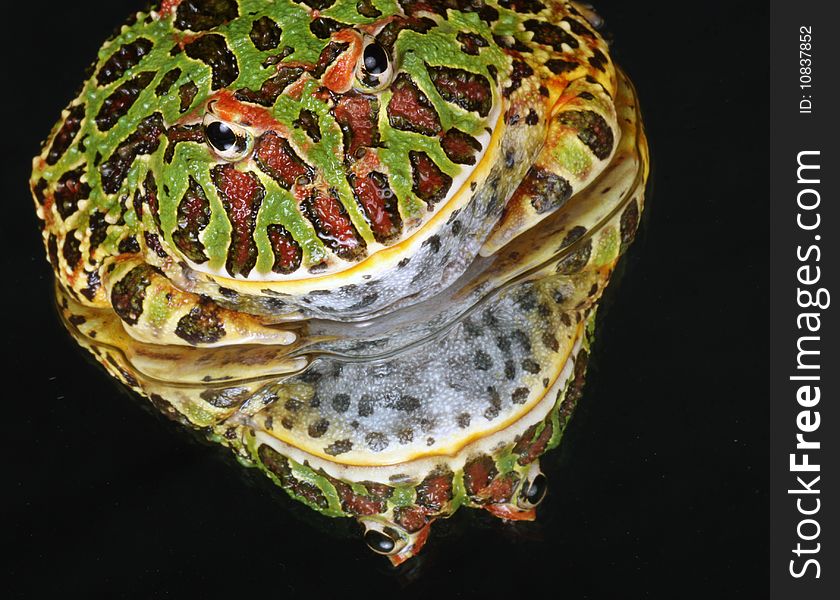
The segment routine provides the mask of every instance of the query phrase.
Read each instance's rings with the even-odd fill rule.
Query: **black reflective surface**
[[[267,593],[324,596],[363,592],[369,597],[446,595],[465,598],[542,593],[570,598],[762,598],[767,584],[767,408],[765,398],[767,351],[767,14],[762,3],[709,2],[688,7],[665,3],[603,1],[596,3],[615,39],[614,56],[635,82],[641,98],[653,159],[648,201],[639,236],[618,269],[603,304],[584,394],[561,447],[543,459],[550,487],[536,522],[510,526],[465,510],[438,524],[420,558],[396,570],[366,548],[361,533],[350,521],[326,519],[291,501],[262,475],[238,465],[227,450],[205,442],[157,414],[144,401],[121,390],[65,333],[52,306],[52,286],[27,187],[31,156],[83,79],[83,71],[109,33],[139,2],[23,6],[5,59],[3,183],[4,450],[3,543],[11,552],[1,568],[12,597],[46,597],[57,592],[85,591],[92,597],[258,597]]]

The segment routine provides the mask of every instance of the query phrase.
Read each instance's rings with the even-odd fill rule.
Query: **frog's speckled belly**
[[[62,311],[69,330],[111,373],[147,397],[172,418],[201,429],[236,452],[241,459],[262,469],[294,497],[331,516],[355,516],[370,530],[399,541],[400,549],[390,553],[395,563],[419,551],[434,519],[451,515],[460,505],[484,508],[508,520],[533,518],[540,454],[557,444],[580,394],[597,303],[618,258],[633,239],[641,215],[647,168],[647,147],[632,86],[620,71],[616,106],[623,135],[613,160],[597,180],[551,217],[488,257],[479,257],[455,284],[428,300],[366,322],[352,324],[313,319],[284,324],[299,336],[296,344],[197,348],[144,344],[128,336],[114,312],[83,306],[58,290]]]

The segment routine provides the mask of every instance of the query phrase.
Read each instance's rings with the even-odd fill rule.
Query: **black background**
[[[622,263],[605,298],[584,395],[560,448],[543,459],[552,488],[534,524],[507,526],[466,509],[434,526],[430,543],[408,568],[395,570],[365,549],[349,521],[326,519],[299,506],[257,472],[241,468],[226,450],[209,444],[152,412],[143,401],[124,392],[65,334],[53,308],[51,282],[27,185],[31,158],[83,78],[83,72],[108,34],[143,2],[25,3],[6,15],[7,43],[4,54],[2,197],[7,215],[2,221],[4,387],[3,543],[12,551],[0,568],[12,596],[40,598],[59,591],[83,591],[92,597],[233,597],[268,593],[324,596],[363,591],[368,598],[444,594],[458,597],[561,596],[572,598],[764,598],[768,587],[767,269],[768,8],[761,2],[648,3],[601,0],[597,5],[615,39],[613,55],[637,84],[654,160],[647,206],[639,236]]]

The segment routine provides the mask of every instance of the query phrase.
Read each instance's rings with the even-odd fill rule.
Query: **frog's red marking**
[[[545,426],[538,436],[524,447],[520,452],[520,456],[517,462],[521,465],[526,465],[532,462],[545,452],[547,446],[553,434],[553,425],[550,419],[545,421]]]
[[[287,133],[285,126],[273,117],[271,111],[266,108],[239,102],[229,90],[221,90],[209,100],[208,105],[212,105],[212,111],[223,120],[268,131],[272,130],[282,134]]]
[[[182,0],[162,0],[158,14],[163,18],[167,17],[173,13]]]
[[[438,474],[431,474],[424,479],[416,488],[417,504],[422,506],[433,512],[439,512],[447,506],[452,497],[452,482],[453,474],[450,472]]]
[[[473,496],[478,494],[490,485],[498,473],[493,458],[488,455],[483,455],[468,462],[464,467],[463,473],[465,489],[468,495]]]
[[[303,90],[308,80],[307,75],[298,79],[287,88],[285,92],[287,96],[291,98],[296,101],[299,101],[302,96]]]
[[[492,94],[489,82],[484,76],[461,69],[445,67],[437,67],[426,65],[432,82],[437,90],[446,101],[457,105],[466,110],[476,112],[483,117],[488,116],[492,103]]]
[[[530,441],[533,438],[539,423],[537,423],[529,427],[521,436],[517,441],[512,450],[512,452],[518,455],[524,453],[527,448]]]
[[[431,523],[430,521],[414,538],[412,545],[409,552],[402,552],[388,557],[393,566],[398,566],[410,558],[418,554],[425,544],[430,533]]]
[[[536,509],[532,508],[527,510],[523,510],[508,504],[490,504],[485,507],[488,512],[499,518],[510,521],[534,521],[536,518]]]
[[[506,503],[510,501],[520,478],[516,472],[509,472],[501,476],[497,476],[485,489],[481,491],[480,496],[488,502],[495,504]]]
[[[232,226],[231,242],[226,267],[231,276],[239,274],[247,277],[256,262],[257,250],[253,235],[258,211],[265,194],[265,190],[254,173],[239,171],[232,164],[218,165],[212,169],[212,176]]]
[[[379,134],[377,120],[379,105],[376,98],[355,92],[351,92],[341,96],[333,109],[333,113],[343,133],[345,154],[345,159],[351,161],[357,158],[357,153],[360,148],[376,146],[379,142]]]
[[[384,244],[392,240],[400,234],[402,222],[397,208],[396,197],[388,184],[388,179],[384,174],[377,172],[371,172],[363,176],[350,176],[350,182],[356,197],[362,207],[369,222],[376,241]]]
[[[329,66],[350,46],[347,42],[330,41],[322,51],[317,62],[314,66],[310,66],[309,69],[313,77],[317,79],[321,77]]]
[[[357,29],[372,36],[383,29],[386,26],[394,20],[398,18],[404,18],[393,15],[392,16],[388,16],[371,23],[365,24],[359,24],[354,27]]]
[[[426,542],[430,531],[430,526],[437,516],[447,512],[453,496],[452,485],[453,474],[450,472],[438,473],[429,474],[415,489],[416,493],[416,505],[394,508],[394,521],[413,535],[410,549],[389,557],[393,565],[398,565],[419,552]]]
[[[278,224],[273,224],[268,226],[267,231],[272,248],[275,257],[275,261],[272,268],[274,272],[286,274],[294,272],[300,267],[302,256],[302,252],[300,246],[297,242],[285,228]]]
[[[301,210],[312,224],[319,238],[331,250],[342,259],[352,261],[360,259],[364,256],[366,247],[364,240],[360,238],[334,190],[326,191],[314,188],[301,204]]]
[[[324,86],[337,93],[347,92],[352,86],[354,79],[355,68],[362,51],[362,37],[351,28],[346,28],[333,33],[330,39],[344,47],[338,55],[331,58],[323,73],[321,80]],[[321,68],[321,57],[319,61],[316,71]]]
[[[177,44],[181,51],[187,46],[198,39],[202,34],[184,33],[174,33],[172,36],[174,42]]]
[[[343,510],[350,514],[362,516],[368,516],[384,513],[388,505],[384,500],[365,496],[355,493],[349,485],[333,478],[329,478],[330,482],[334,485],[339,496]]]
[[[412,189],[417,196],[427,203],[428,210],[432,210],[434,205],[445,197],[452,183],[452,178],[443,172],[425,152],[409,151],[409,157],[412,168],[412,175],[414,184]]]
[[[299,158],[287,140],[273,131],[268,131],[260,137],[257,142],[255,154],[256,161],[261,170],[273,178],[280,185],[288,190],[297,183],[299,179],[304,178],[306,183],[311,181],[314,174],[312,169]]]
[[[413,533],[419,531],[428,525],[427,512],[424,508],[414,505],[410,506],[398,507],[394,509],[394,518],[395,522],[408,532]]]
[[[173,242],[180,251],[189,259],[196,263],[200,264],[207,261],[204,246],[199,238],[200,232],[204,230],[209,223],[211,212],[209,202],[202,187],[194,178],[189,176],[189,185],[177,208],[177,228],[172,235]],[[157,214],[157,207],[152,209],[153,215]]]
[[[387,108],[388,115],[391,126],[397,129],[412,131],[427,135],[435,135],[440,131],[441,127],[439,116],[427,98],[417,87],[407,74],[401,73],[392,86],[392,96]]]
[[[458,164],[474,165],[476,161],[475,153],[482,150],[480,142],[471,136],[457,129],[454,128],[447,131],[445,135],[441,138],[441,145],[445,153],[450,160]]]

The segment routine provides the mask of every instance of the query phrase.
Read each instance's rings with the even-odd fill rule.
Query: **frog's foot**
[[[251,315],[226,309],[206,297],[178,289],[157,267],[150,265],[133,255],[115,257],[104,267],[103,283],[107,296],[129,335],[138,341],[151,343],[209,347],[237,344],[258,344],[291,345],[297,340],[297,335],[278,326],[267,326]]]
[[[366,544],[373,552],[387,557],[394,566],[398,566],[418,554],[427,541],[433,519],[426,522],[414,532],[410,532],[405,528],[393,522],[377,517],[362,517],[357,520],[365,527],[364,540]]]
[[[602,85],[593,79],[578,79],[569,84],[548,115],[548,127],[545,143],[537,158],[507,203],[502,216],[479,252],[484,256],[489,256],[522,233],[528,230],[561,207],[576,193],[583,189],[597,177],[609,163],[615,151],[620,133],[613,101]]]

